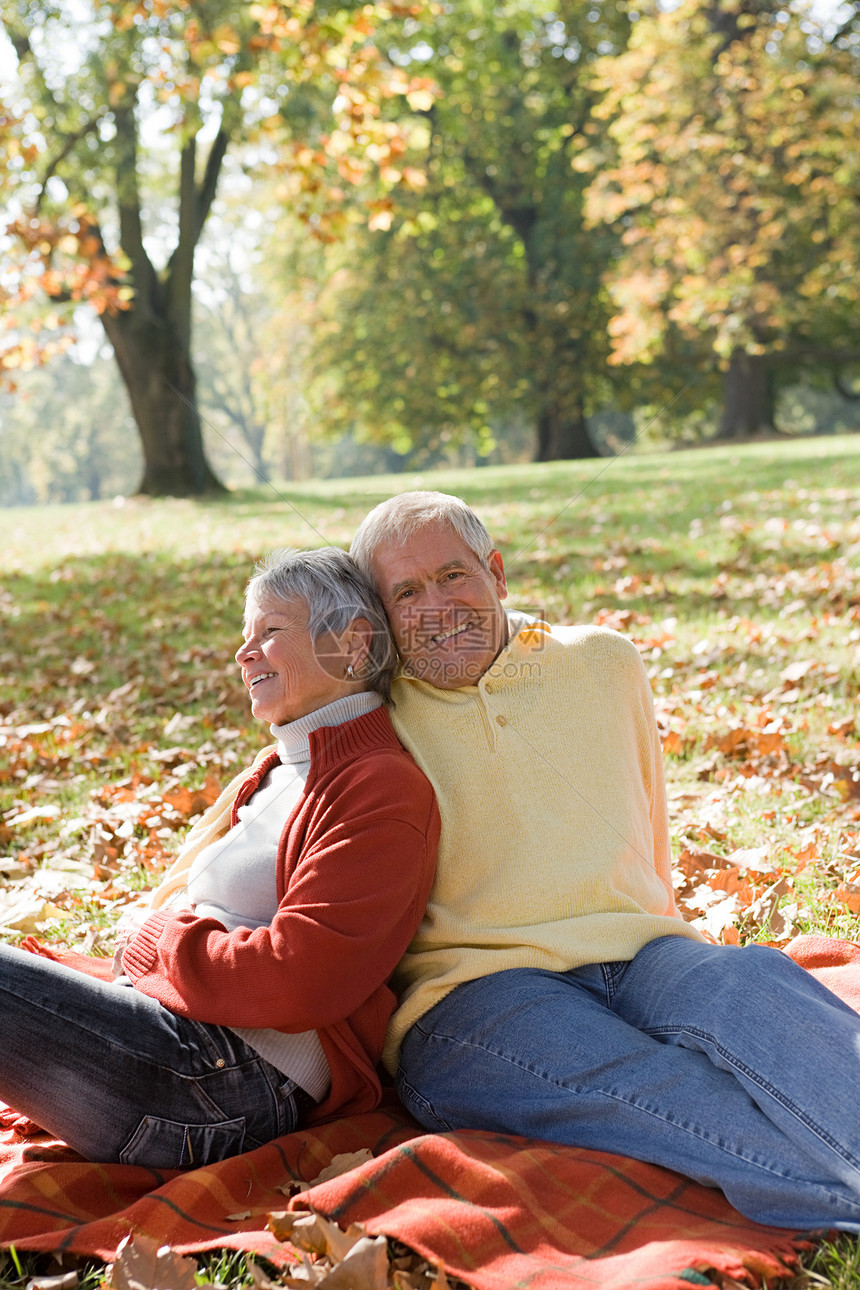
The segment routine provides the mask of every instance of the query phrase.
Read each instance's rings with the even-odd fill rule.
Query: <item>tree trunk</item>
[[[774,431],[774,399],[770,368],[765,358],[738,350],[732,356],[724,381],[724,407],[719,429],[719,437],[740,440],[750,438],[758,433]]]
[[[137,492],[151,496],[199,496],[227,491],[209,467],[204,451],[201,422],[195,401],[195,378],[189,352],[166,317],[144,317],[133,307],[116,315],[102,314],[103,325],[114,350],[140,436],[144,459],[144,473]]]
[[[556,404],[546,404],[538,414],[536,430],[536,444],[534,460],[538,462],[560,460],[593,458],[600,455],[589,434],[586,419],[581,406],[562,412]]]
[[[240,427],[244,438],[250,450],[252,459],[250,464],[259,483],[268,485],[271,481],[271,474],[263,454],[265,439],[266,427],[264,423],[243,416],[239,418],[234,418],[234,422]]]
[[[179,170],[178,239],[164,272],[157,272],[146,252],[138,177],[138,147],[135,84],[128,82],[123,99],[115,105],[117,191],[121,246],[130,263],[129,276],[134,293],[127,309],[114,314],[107,310],[100,315],[128,393],[143,449],[144,471],[138,492],[152,496],[197,496],[226,491],[209,466],[204,451],[200,416],[195,401],[196,381],[191,357],[192,295],[195,251],[214,197],[229,138],[222,129],[210,145],[201,181],[197,182],[197,135],[191,135],[182,145]]]

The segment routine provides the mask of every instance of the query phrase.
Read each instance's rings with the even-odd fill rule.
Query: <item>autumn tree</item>
[[[19,249],[14,274],[6,274],[7,338],[2,361],[7,373],[46,354],[45,327],[68,321],[69,309],[87,302],[97,308],[127,391],[143,450],[142,493],[195,495],[221,488],[203,453],[192,342],[192,293],[196,252],[232,150],[254,164],[273,163],[283,171],[283,197],[321,227],[337,206],[345,159],[365,179],[371,149],[376,175],[397,143],[396,125],[378,122],[380,99],[409,89],[408,77],[385,67],[369,40],[374,20],[373,6],[323,8],[308,0],[251,5],[235,0],[203,0],[175,5],[162,0],[7,0],[1,26],[18,59],[17,75],[0,112],[0,199],[17,217],[12,227]],[[51,302],[48,319],[37,300]]]
[[[612,229],[583,227],[584,176],[571,167],[577,139],[592,123],[594,92],[590,71],[599,53],[624,48],[630,25],[625,4],[567,0],[544,11],[531,0],[461,0],[435,5],[425,20],[416,18],[386,44],[393,62],[424,69],[441,91],[422,119],[423,146],[418,153],[427,187],[398,194],[386,220],[380,211],[378,232],[360,237],[360,254],[346,255],[321,302],[328,332],[318,356],[331,375],[322,403],[345,425],[351,421],[366,434],[392,437],[404,446],[471,438],[482,448],[515,424],[531,425],[536,460],[594,456],[587,418],[608,397],[606,310],[602,273],[615,241]]]
[[[725,374],[721,434],[740,438],[773,426],[776,382],[809,368],[839,370],[860,358],[857,263],[860,249],[857,74],[860,69],[860,29],[855,6],[842,9],[843,20],[820,21],[805,5],[784,6],[773,0],[687,0],[675,9],[656,7],[637,23],[628,51],[599,65],[599,118],[607,122],[610,145],[584,148],[574,164],[594,174],[587,205],[592,222],[624,227],[623,250],[610,269],[609,281],[616,312],[612,322],[615,364],[654,361],[680,345],[690,347],[698,365],[719,364]]]

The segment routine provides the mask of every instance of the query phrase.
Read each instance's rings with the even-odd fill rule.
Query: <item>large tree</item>
[[[675,8],[656,7],[638,21],[628,52],[600,64],[600,118],[609,122],[612,145],[584,151],[577,164],[596,173],[588,201],[592,220],[624,228],[623,253],[612,263],[609,279],[616,310],[612,325],[616,363],[648,362],[681,345],[691,346],[697,365],[718,362],[725,376],[721,434],[738,438],[773,427],[776,383],[806,367],[839,369],[860,356],[860,290],[857,268],[860,257],[860,178],[858,72],[860,68],[859,6],[847,5],[826,22],[805,4],[784,5],[774,0],[686,0]]]
[[[601,276],[616,240],[612,229],[583,227],[583,192],[588,178],[571,167],[578,139],[593,125],[594,88],[590,70],[599,53],[624,49],[631,23],[623,0],[568,0],[543,9],[531,0],[455,0],[414,19],[402,37],[388,41],[392,60],[426,69],[441,91],[423,118],[424,146],[419,155],[427,186],[394,202],[385,229],[360,238],[361,253],[344,262],[321,302],[328,328],[321,352],[322,364],[337,375],[325,385],[325,410],[370,435],[396,438],[404,445],[451,442],[472,435],[481,447],[513,423],[531,425],[536,460],[595,455],[587,418],[607,396],[607,303]]]
[[[399,147],[396,127],[379,120],[379,99],[412,88],[404,72],[387,72],[369,41],[375,15],[372,5],[322,7],[309,0],[253,5],[237,0],[199,0],[177,4],[144,0],[5,0],[1,27],[17,55],[18,72],[0,115],[0,198],[18,217],[11,226],[19,246],[14,281],[8,273],[5,288],[14,328],[2,359],[7,370],[46,350],[42,339],[26,333],[27,309],[45,326],[35,301],[39,292],[55,307],[50,322],[65,321],[57,306],[95,305],[115,354],[143,446],[144,468],[140,492],[195,495],[221,488],[204,454],[192,349],[192,292],[196,252],[231,149],[245,146],[244,160],[282,166],[285,197],[324,233],[343,179],[365,178],[370,154],[377,174]]]

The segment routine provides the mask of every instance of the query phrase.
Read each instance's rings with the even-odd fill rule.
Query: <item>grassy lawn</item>
[[[115,910],[155,878],[192,817],[268,737],[252,720],[232,657],[240,638],[243,587],[255,558],[275,545],[346,544],[367,508],[394,492],[425,486],[458,493],[480,512],[504,554],[512,604],[556,621],[604,623],[630,635],[640,648],[652,683],[665,750],[680,900],[686,914],[724,940],[764,939],[783,944],[796,932],[815,930],[856,939],[860,927],[860,435],[655,454],[609,460],[307,483],[204,503],[141,500],[2,512],[0,675],[0,934],[12,941],[29,933],[108,953]],[[857,1242],[842,1242],[808,1274],[810,1284],[857,1285]],[[10,1264],[8,1284],[22,1284]]]

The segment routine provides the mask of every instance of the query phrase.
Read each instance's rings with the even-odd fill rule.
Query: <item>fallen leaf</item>
[[[708,869],[721,867],[727,864],[726,858],[717,854],[692,845],[683,848],[678,858],[677,866],[687,877],[691,878],[699,876]]]
[[[109,1284],[113,1290],[197,1290],[197,1266],[194,1260],[180,1255],[170,1248],[142,1235],[133,1238],[129,1236],[121,1243],[113,1265]]]
[[[55,805],[47,804],[39,807],[33,807],[13,815],[7,815],[3,821],[6,828],[19,828],[40,820],[54,820],[61,814],[61,808]]]
[[[757,847],[739,848],[731,853],[727,858],[728,862],[742,870],[759,874],[766,874],[774,872],[779,866],[770,857],[770,850],[767,846]]]
[[[796,930],[778,907],[783,897],[792,893],[792,888],[787,879],[784,878],[764,891],[749,907],[745,917],[745,923],[751,923],[760,929],[768,929],[776,939],[793,934]]]
[[[326,1290],[386,1290],[388,1283],[388,1266],[387,1241],[384,1236],[370,1237],[364,1236],[352,1248],[341,1262],[318,1284]]]
[[[666,754],[675,754],[680,753],[684,750],[685,742],[683,736],[678,732],[670,729],[662,737],[662,745],[663,749]]]
[[[308,1184],[312,1187],[333,1179],[373,1159],[373,1154],[369,1149],[363,1148],[356,1152],[339,1154],[335,1156],[327,1167]]]
[[[279,1240],[287,1239],[295,1246],[310,1253],[324,1256],[338,1262],[345,1258],[353,1247],[366,1236],[366,1229],[360,1224],[353,1224],[345,1231],[335,1223],[317,1212],[307,1213],[299,1212],[293,1222],[289,1222],[289,1215],[278,1215],[274,1224],[275,1215],[271,1215],[268,1225]]]
[[[47,1276],[33,1277],[26,1283],[26,1290],[73,1290],[79,1283],[78,1273],[74,1271]]]
[[[860,886],[856,885],[852,882],[840,884],[833,893],[832,899],[852,912],[856,914],[860,913]]]
[[[740,904],[739,895],[735,893],[725,896],[714,891],[710,886],[703,884],[695,890],[691,899],[702,912],[690,920],[695,927],[709,935],[715,940],[719,940],[725,928],[732,923],[739,910]]]
[[[785,682],[794,683],[801,680],[812,670],[820,665],[814,660],[797,660],[785,667],[780,673],[780,679]]]

